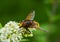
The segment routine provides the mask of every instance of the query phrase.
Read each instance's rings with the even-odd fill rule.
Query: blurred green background
[[[49,33],[46,33],[38,30],[34,33],[34,37],[33,38],[30,38],[30,41],[26,41],[26,42],[60,42],[60,0],[0,0],[0,23],[2,23],[0,24],[1,26],[0,27],[4,26],[4,24],[6,24],[8,21],[15,21],[18,22],[24,20],[30,11],[31,12],[32,10],[35,10],[36,11],[36,14],[35,14],[35,19],[33,19],[40,23],[40,25],[43,28],[47,30],[49,30]],[[1,24],[2,24],[2,25]]]

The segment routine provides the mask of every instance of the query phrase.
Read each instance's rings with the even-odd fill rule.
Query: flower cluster
[[[28,32],[26,29],[24,29],[23,27],[19,28],[18,23],[14,21],[10,21],[10,22],[8,22],[7,24],[6,23],[4,27],[2,27],[2,29],[0,29],[0,42],[11,42],[12,41],[12,42],[20,42],[23,39],[23,37],[29,37],[30,36],[30,37],[33,36],[32,30],[35,30],[35,29],[32,29],[32,30],[30,28]],[[29,31],[31,31],[29,32]],[[31,33],[30,33],[31,32]]]

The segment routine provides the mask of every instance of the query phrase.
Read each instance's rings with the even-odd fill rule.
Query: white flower
[[[18,32],[20,31],[20,29],[18,25],[19,24],[14,21],[12,21],[8,22],[1,30],[0,28],[0,38],[1,42],[8,42],[12,41],[15,42],[19,42],[19,38],[20,40],[24,37],[22,37],[22,32]]]
[[[7,23],[4,27],[16,28],[19,28],[18,24],[17,26],[18,23],[14,21],[11,21]]]
[[[10,39],[4,39],[6,40],[2,40],[1,42],[10,42]]]
[[[30,36],[33,36],[33,33],[32,32],[33,30],[35,30],[34,28],[31,28],[32,29],[28,28],[30,30],[28,31],[24,28],[23,27],[19,28],[18,23],[14,21],[10,21],[10,22],[8,22],[7,24],[6,23],[4,27],[0,29],[0,40],[1,42],[11,42],[12,41],[12,42],[19,42],[22,41],[24,35],[25,37],[30,37]],[[29,32],[29,31],[31,31]],[[31,33],[30,32],[31,32]]]

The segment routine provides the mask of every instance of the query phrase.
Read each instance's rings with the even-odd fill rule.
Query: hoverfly
[[[19,26],[22,27],[26,28],[27,31],[28,29],[29,28],[34,28],[42,30],[46,32],[48,31],[45,30],[40,28],[40,26],[38,22],[34,21],[35,13],[35,11],[31,12],[30,12],[26,18],[26,19],[21,22],[20,22]]]

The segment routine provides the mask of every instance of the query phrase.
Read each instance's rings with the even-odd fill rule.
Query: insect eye
[[[28,22],[27,20],[26,24],[30,24],[29,20]]]

